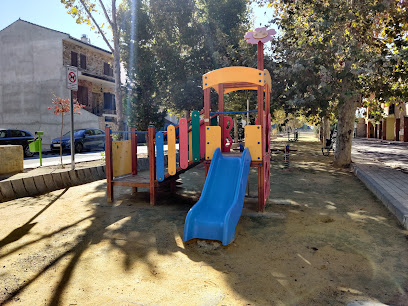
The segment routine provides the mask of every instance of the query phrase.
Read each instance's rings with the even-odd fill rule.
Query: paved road
[[[353,140],[352,151],[353,159],[357,158],[358,159],[369,160],[373,162],[379,162],[389,167],[396,169],[401,170],[408,173],[408,143],[397,142],[383,141],[376,139],[357,138]]]
[[[75,162],[83,162],[99,160],[103,157],[105,151],[94,151],[90,152],[87,152],[75,154]],[[49,151],[43,153],[42,158],[42,166],[51,166],[60,164],[60,157],[59,153],[54,153]],[[24,159],[24,168],[27,169],[36,168],[40,166],[39,155],[35,154],[33,157]],[[71,164],[71,159],[70,152],[63,152],[63,164]],[[138,150],[138,154],[147,154],[147,146],[143,145],[138,145],[137,152]],[[165,152],[167,149],[167,145],[165,145],[164,148]],[[178,150],[178,143],[176,147]]]
[[[100,160],[104,151],[94,151],[90,152],[87,152],[75,154],[75,162],[84,162],[89,161]],[[42,155],[42,166],[51,166],[60,164],[60,156],[58,153],[44,152]],[[24,169],[36,168],[40,166],[39,155],[35,154],[33,157],[24,159]],[[64,151],[63,156],[63,164],[71,164],[71,158],[70,153]]]

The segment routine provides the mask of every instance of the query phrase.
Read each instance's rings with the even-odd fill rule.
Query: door
[[[395,139],[396,141],[400,141],[400,118],[397,118],[395,121],[395,131],[396,139]]]

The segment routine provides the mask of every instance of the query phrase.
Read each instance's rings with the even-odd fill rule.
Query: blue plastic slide
[[[241,215],[251,160],[251,158],[248,148],[243,151],[242,156],[223,156],[219,148],[214,153],[209,170],[200,199],[190,210],[187,215],[185,223],[183,240],[187,241],[194,238],[217,240],[222,241],[222,245],[227,245],[234,239],[236,226]]]

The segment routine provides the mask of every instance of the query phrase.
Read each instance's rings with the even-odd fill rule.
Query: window
[[[111,110],[115,110],[115,96],[113,94],[109,93],[104,93],[104,109]]]
[[[78,66],[78,53],[77,53],[73,51],[71,51],[71,66],[79,67]]]
[[[23,131],[17,130],[16,130],[10,130],[10,137],[24,137],[28,135]]]
[[[110,65],[109,63],[104,63],[104,75],[111,76],[113,76],[113,70]]]
[[[7,131],[5,130],[1,130],[0,133],[0,138],[6,138],[7,135]]]
[[[88,88],[83,86],[78,86],[78,90],[77,94],[78,102],[83,105],[88,106]]]
[[[395,104],[393,104],[389,106],[389,114],[395,114]]]
[[[100,130],[94,130],[94,134],[97,135],[103,135],[104,133]]]
[[[86,55],[82,54],[80,54],[80,68],[86,69],[87,66],[86,61]]]
[[[92,136],[93,135],[93,131],[91,130],[86,130],[84,134],[87,136]]]

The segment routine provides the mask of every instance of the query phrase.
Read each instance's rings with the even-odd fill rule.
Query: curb
[[[35,196],[57,190],[89,183],[94,181],[106,179],[106,170],[105,165],[100,165],[102,166],[91,167],[46,174],[16,179],[0,181],[0,203],[28,196]],[[149,162],[148,158],[140,158],[138,161],[138,171],[141,171],[149,169]],[[167,154],[164,158],[167,159]]]
[[[29,177],[11,180],[0,181],[0,203],[28,196],[34,196],[47,193],[56,190],[88,183],[98,180],[106,179],[105,170],[105,166],[98,166],[96,167],[83,168],[75,170],[69,170],[61,172],[47,174]]]
[[[362,170],[354,163],[352,163],[351,166],[354,173],[367,187],[389,210],[389,211],[395,215],[400,222],[404,228],[408,230],[408,209],[403,205],[388,192],[379,184],[369,176],[366,172]]]

